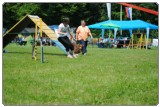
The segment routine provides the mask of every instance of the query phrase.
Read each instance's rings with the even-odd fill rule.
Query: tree
[[[8,28],[10,28],[23,17],[27,14],[37,15],[42,18],[44,22],[48,25],[57,25],[61,23],[61,19],[64,17],[69,17],[71,21],[70,22],[70,26],[72,26],[76,27],[80,25],[80,21],[82,20],[86,20],[87,22],[87,24],[91,24],[96,23],[103,21],[108,20],[107,13],[106,3],[5,3],[3,6],[3,27],[10,29]],[[138,19],[139,19],[158,25],[158,16],[157,16],[134,9],[133,10],[133,20]],[[116,3],[112,3],[112,10],[111,17],[112,15],[112,20],[119,20],[120,18],[120,5]],[[158,11],[158,8],[157,4],[153,3],[132,3],[132,4],[143,7],[148,8],[153,10]],[[130,20],[126,18],[125,7],[123,5],[123,20]],[[95,32],[97,32],[95,29],[94,34]]]

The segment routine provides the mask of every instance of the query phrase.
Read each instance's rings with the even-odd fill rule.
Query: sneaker
[[[87,53],[83,53],[82,55],[87,55]]]
[[[75,54],[72,56],[75,58],[77,58],[77,55]]]
[[[71,55],[67,55],[67,58],[73,58],[73,56]]]
[[[78,57],[80,55],[78,54],[74,54]]]

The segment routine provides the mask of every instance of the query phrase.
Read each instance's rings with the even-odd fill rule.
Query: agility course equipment
[[[43,22],[41,18],[35,15],[27,15],[24,17],[18,22],[9,30],[3,35],[3,48],[4,48],[18,35],[16,34],[20,32],[31,23],[35,24],[35,28],[34,43],[32,51],[32,56],[35,60],[37,59],[36,56],[36,50],[37,48],[36,43],[35,41],[37,37],[38,39],[38,27],[40,30],[40,37],[42,37],[42,32],[46,34],[52,41],[54,41],[58,48],[59,48],[65,53],[66,53],[65,50],[65,49],[62,44],[59,44],[61,43],[57,41],[57,36],[55,32],[49,27],[48,26],[48,25]],[[41,53],[43,52],[43,46],[41,43]],[[41,54],[42,59],[42,62],[44,62],[43,59],[43,54]]]
[[[27,15],[24,17],[9,30],[3,35],[3,48],[4,48],[18,35],[14,33],[16,32],[17,33],[21,32],[24,28],[32,22],[37,25],[37,27],[41,28],[40,27],[40,19],[42,19],[37,16],[29,15]],[[52,30],[42,21],[42,32],[43,32],[52,40],[56,40],[57,38],[57,37],[54,31]]]
[[[65,47],[57,40],[53,40],[51,41],[55,43],[58,48],[59,46],[59,50],[60,48],[66,55],[67,53]],[[53,31],[54,29],[54,31],[57,36],[58,37],[59,37],[58,30],[58,24],[57,26],[55,25],[51,26],[49,26]]]
[[[66,49],[58,40],[52,40],[52,42],[54,42],[58,48],[64,52],[64,54],[67,54]]]
[[[144,48],[146,45],[146,34],[144,33],[133,33],[130,40],[128,47],[130,49],[136,48],[137,49],[144,49]],[[148,44],[151,44],[151,40],[148,40]]]

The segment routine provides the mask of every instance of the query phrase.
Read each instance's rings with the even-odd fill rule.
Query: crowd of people
[[[99,38],[98,43],[98,48],[108,48],[112,47],[113,41],[110,37],[109,39],[109,36],[105,36],[104,39],[101,37]]]
[[[43,38],[39,37],[38,37],[36,41],[38,46],[39,44],[40,46],[41,39],[42,41],[42,45],[45,46],[53,46],[54,44],[49,37],[45,36],[41,37]],[[27,36],[23,35],[21,36],[17,36],[14,41],[18,46],[23,46],[27,45]],[[32,39],[30,42],[32,45],[33,41],[33,36]]]
[[[38,36],[37,40],[35,41],[37,41],[37,45],[41,45],[40,41],[41,42],[42,40],[42,45],[45,46],[53,46],[54,44],[51,40],[50,38],[45,35],[41,36],[43,37]]]
[[[21,46],[25,46],[27,43],[27,39],[26,38],[28,37],[24,36],[20,36],[22,37],[17,36],[15,40],[16,44]]]

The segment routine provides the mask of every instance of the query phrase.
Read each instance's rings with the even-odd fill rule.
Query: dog
[[[72,43],[72,44],[74,47],[74,53],[77,54],[81,53],[82,47],[82,45],[80,44]]]
[[[74,40],[72,40],[71,43],[73,45],[74,49],[74,53],[78,55],[81,51],[82,49],[82,45],[78,43]]]
[[[84,46],[78,42],[74,39],[70,39],[72,46],[73,44],[74,49],[74,53],[78,56],[79,52],[80,54],[82,50],[82,46]]]

